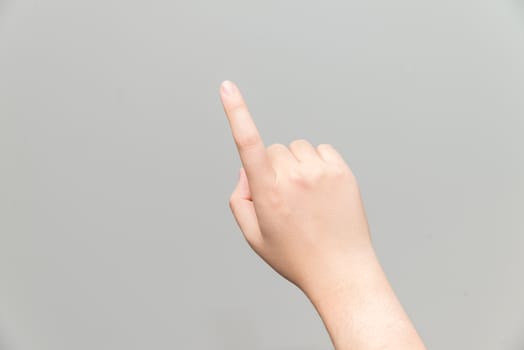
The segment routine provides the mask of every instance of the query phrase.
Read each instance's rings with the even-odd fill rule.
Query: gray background
[[[331,143],[340,151],[359,179],[377,253],[393,286],[429,349],[522,349],[524,345],[523,210],[524,3],[510,0],[249,1],[5,0],[0,2],[0,349],[228,349],[303,350],[331,348],[329,338],[316,312],[299,290],[279,276],[248,248],[228,207],[228,198],[236,183],[240,162],[218,95],[219,82],[227,78],[239,83],[267,146],[304,137],[314,144]]]

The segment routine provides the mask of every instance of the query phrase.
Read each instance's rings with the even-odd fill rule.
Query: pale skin
[[[372,244],[369,228],[357,181],[350,168],[338,151],[329,144],[321,144],[315,147],[305,139],[292,141],[288,146],[276,143],[266,148],[238,87],[230,81],[224,81],[220,87],[220,96],[242,164],[238,182],[229,199],[230,208],[238,225],[250,247],[277,272],[299,288],[311,301],[321,318],[336,350],[427,350],[394,292],[381,266]]]

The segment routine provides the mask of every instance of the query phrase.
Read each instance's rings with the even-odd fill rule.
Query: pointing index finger
[[[268,180],[272,179],[273,171],[268,158],[265,146],[243,98],[239,90],[235,84],[230,81],[226,80],[221,85],[220,91],[222,103],[229,122],[233,137],[239,153],[241,161],[246,172],[253,196],[254,198],[257,191],[264,190],[263,186]]]

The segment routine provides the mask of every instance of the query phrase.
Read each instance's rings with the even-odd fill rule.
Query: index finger
[[[239,90],[233,82],[226,80],[221,85],[220,91],[222,103],[229,122],[233,137],[239,153],[241,161],[245,170],[253,198],[259,190],[264,190],[264,186],[268,181],[273,179],[274,171],[267,155],[266,148],[255,124],[249,112],[246,104]]]

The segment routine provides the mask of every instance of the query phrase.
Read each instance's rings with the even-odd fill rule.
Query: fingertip
[[[223,80],[220,86],[220,90],[223,95],[228,96],[232,96],[236,93],[237,89],[235,83],[229,80]]]

